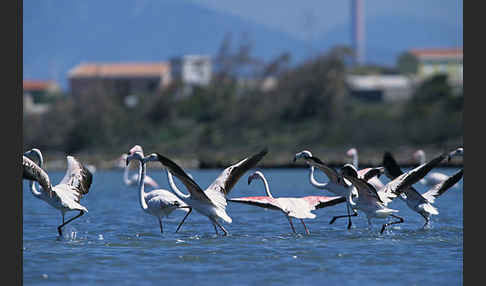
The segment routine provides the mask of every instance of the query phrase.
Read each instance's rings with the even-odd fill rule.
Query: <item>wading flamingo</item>
[[[284,213],[288,219],[293,232],[296,233],[291,218],[300,219],[305,229],[306,234],[309,235],[310,233],[303,220],[304,219],[313,219],[317,216],[310,211],[334,205],[341,203],[346,202],[346,198],[337,196],[332,197],[320,196],[290,197],[286,197],[274,198],[270,192],[268,183],[262,172],[257,171],[248,177],[248,184],[250,184],[253,179],[261,179],[263,182],[267,196],[242,197],[229,199],[228,201],[233,202],[247,204],[280,211]]]
[[[186,211],[187,212],[192,208],[189,206],[168,190],[162,189],[151,190],[150,192],[144,192],[144,181],[146,177],[146,160],[143,155],[143,151],[137,150],[136,145],[130,152],[131,154],[127,156],[126,161],[127,166],[133,160],[139,160],[139,168],[138,177],[141,180],[138,182],[139,192],[139,203],[143,211],[156,217],[159,223],[161,233],[163,233],[163,229],[162,218],[167,216],[177,209]]]
[[[80,204],[80,199],[89,192],[92,181],[92,175],[90,171],[73,156],[66,156],[67,168],[66,173],[62,180],[56,186],[52,186],[48,174],[32,161],[30,165],[32,175],[30,180],[34,180],[40,183],[41,189],[37,190],[33,181],[30,186],[32,194],[36,197],[43,200],[56,209],[60,210],[63,223],[57,227],[60,236],[62,236],[62,227],[81,216],[88,211],[85,207]],[[65,222],[65,213],[70,211],[79,211],[79,214],[73,217]],[[36,150],[32,152],[37,154]],[[48,195],[52,192],[52,196]]]
[[[430,216],[439,214],[437,208],[432,205],[437,198],[457,183],[463,176],[463,168],[445,180],[437,184],[421,195],[415,188],[411,187],[407,189],[400,195],[400,199],[406,202],[408,207],[422,216],[425,220],[424,227],[428,226],[430,221]],[[383,164],[385,168],[385,173],[391,180],[403,174],[402,171],[390,152],[385,152],[383,160]],[[457,155],[462,155],[463,150],[459,150]]]
[[[217,226],[223,231],[224,235],[228,234],[227,230],[222,226],[218,220],[222,220],[228,223],[233,221],[227,214],[225,209],[227,205],[226,196],[244,173],[255,166],[268,152],[266,148],[260,152],[250,157],[244,159],[226,168],[221,173],[206,190],[202,190],[196,182],[180,167],[174,162],[168,158],[156,153],[147,156],[147,161],[158,161],[171,172],[168,173],[169,180],[172,180],[172,173],[182,182],[189,192],[189,194],[185,194],[180,191],[175,184],[171,184],[172,190],[179,198],[194,209],[199,213],[205,216],[210,220],[214,227],[216,234],[218,234]],[[181,225],[192,211],[190,210],[183,219]]]

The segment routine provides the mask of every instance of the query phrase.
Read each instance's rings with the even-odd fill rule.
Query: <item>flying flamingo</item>
[[[358,152],[356,148],[350,148],[346,153],[347,156],[352,157],[352,164],[357,170],[358,168]],[[380,180],[378,177],[373,177],[368,180],[368,182],[371,184],[378,190],[382,189],[384,186],[384,185]],[[362,169],[358,171],[358,176],[362,177],[363,169]]]
[[[217,226],[221,229],[226,237],[228,231],[217,221],[221,219],[228,223],[233,221],[227,214],[225,209],[227,205],[226,196],[244,173],[255,166],[268,152],[266,148],[260,152],[250,157],[248,157],[226,168],[221,173],[206,190],[202,190],[199,186],[184,170],[171,160],[157,153],[154,153],[146,157],[146,161],[159,161],[163,166],[169,170],[168,174],[169,180],[172,180],[172,172],[182,182],[189,192],[189,194],[185,194],[180,191],[175,184],[171,184],[172,189],[179,198],[198,212],[207,217],[212,223],[217,235],[218,233]],[[184,222],[187,217],[191,212],[191,208],[182,221],[180,225]]]
[[[63,223],[57,227],[60,236],[62,236],[62,227],[89,211],[79,203],[82,196],[88,194],[92,181],[92,175],[90,171],[73,156],[66,156],[67,168],[66,173],[62,180],[56,186],[52,186],[48,175],[44,170],[32,161],[29,162],[31,176],[28,180],[39,182],[42,188],[38,191],[32,181],[30,186],[32,194],[36,197],[43,200],[56,209],[60,210]],[[79,211],[79,214],[71,218],[65,222],[65,213],[70,211]],[[38,148],[37,151],[32,151],[25,152],[35,154],[42,156]],[[48,195],[52,192],[52,196]]]
[[[408,207],[422,216],[425,220],[424,228],[429,224],[431,215],[438,215],[439,213],[437,209],[432,205],[437,197],[438,197],[458,182],[463,176],[463,169],[462,169],[445,180],[437,184],[421,195],[415,188],[411,187],[407,189],[400,195],[400,199],[406,202]],[[385,152],[383,160],[383,164],[385,168],[385,173],[391,180],[403,174],[399,166],[390,152]],[[457,152],[457,155],[462,155],[464,149],[460,148]]]
[[[137,187],[138,187],[139,178],[138,174],[133,174],[130,178],[129,175],[129,165],[126,165],[124,169],[123,180],[126,186]],[[148,187],[155,188],[153,189],[160,188],[158,184],[154,179],[147,175],[144,182],[145,186]],[[122,160],[126,162],[126,159],[129,154],[125,153],[121,155],[120,160]],[[141,151],[143,155],[143,150],[141,146],[140,145],[136,145],[137,150],[133,150],[134,152],[137,151]]]
[[[253,179],[261,179],[263,182],[267,196],[242,197],[229,199],[230,202],[242,203],[275,210],[278,210],[282,212],[287,216],[290,225],[294,233],[296,232],[291,219],[292,218],[300,219],[305,229],[306,234],[309,235],[310,233],[303,220],[304,219],[313,219],[317,216],[310,211],[338,204],[346,201],[346,198],[337,196],[333,197],[319,196],[308,196],[296,198],[294,197],[286,197],[274,198],[270,192],[268,183],[262,172],[257,171],[248,177],[248,184],[250,184]]]
[[[346,164],[340,171],[340,175],[352,183],[359,193],[356,199],[349,195],[348,201],[352,207],[365,213],[367,217],[369,226],[371,227],[371,218],[385,218],[389,216],[398,218],[398,221],[383,224],[380,233],[383,233],[386,227],[393,224],[401,223],[404,221],[401,217],[394,215],[399,210],[389,209],[386,205],[415,183],[417,182],[445,159],[450,160],[451,157],[457,155],[453,152],[449,153],[443,153],[432,160],[409,171],[397,177],[386,184],[379,192],[369,183],[364,179],[358,177],[358,172],[354,166],[350,164]],[[320,168],[323,162],[315,157],[306,158],[310,164]],[[384,172],[384,168],[376,168],[376,171]],[[342,186],[333,186],[335,187],[346,188]],[[323,168],[329,168],[324,165]]]
[[[143,151],[142,152],[138,145],[131,149],[130,154],[126,159],[127,166],[133,160],[139,160],[139,171],[138,177],[140,180],[138,184],[140,193],[139,196],[139,202],[142,210],[156,217],[159,223],[161,233],[163,233],[163,229],[162,218],[167,216],[175,210],[183,210],[187,212],[192,208],[189,206],[168,190],[162,189],[151,190],[150,192],[145,192],[144,190],[146,175],[146,160],[143,155]]]
[[[442,173],[438,172],[432,172],[429,174],[420,181],[420,183],[426,186],[433,186],[448,179],[448,176]],[[413,155],[413,157],[420,165],[425,163],[426,159],[426,157],[425,153],[422,149],[418,149]]]

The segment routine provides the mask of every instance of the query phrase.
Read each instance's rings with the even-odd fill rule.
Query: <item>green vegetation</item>
[[[263,146],[268,146],[271,151],[266,159],[276,163],[288,163],[295,152],[308,149],[318,152],[338,151],[340,159],[346,148],[353,146],[366,151],[382,154],[383,150],[396,150],[404,146],[408,148],[451,148],[463,143],[463,96],[453,96],[444,76],[437,76],[420,85],[411,99],[400,103],[378,103],[364,102],[350,96],[345,83],[345,75],[352,70],[347,66],[351,52],[345,47],[338,47],[292,67],[289,64],[290,55],[283,53],[267,64],[250,56],[250,47],[242,47],[233,54],[227,41],[222,47],[216,61],[219,69],[209,86],[194,88],[191,96],[182,96],[180,83],[156,94],[139,94],[139,104],[134,108],[125,107],[120,96],[100,93],[93,93],[75,100],[67,95],[53,103],[48,113],[43,115],[24,115],[24,149],[37,147],[48,152],[95,154],[111,160],[135,144],[141,144],[149,152],[158,152],[215,164],[234,160]],[[263,91],[258,84],[264,76],[275,76],[279,83],[274,89]],[[239,86],[237,78],[245,74],[257,83],[246,87]],[[361,67],[358,73],[366,73],[365,68]],[[372,72],[378,69],[372,66]]]

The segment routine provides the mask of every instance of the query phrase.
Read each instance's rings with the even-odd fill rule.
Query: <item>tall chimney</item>
[[[364,0],[351,0],[351,4],[352,34],[352,46],[355,53],[356,64],[363,64],[365,61],[365,42],[364,19]]]

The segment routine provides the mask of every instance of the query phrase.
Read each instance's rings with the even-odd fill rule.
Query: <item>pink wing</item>
[[[367,172],[371,170],[371,168],[366,168],[358,170],[358,178],[364,178],[364,176]]]
[[[306,196],[301,198],[306,201],[309,205],[317,209],[335,205],[341,203],[346,202],[346,198],[341,196],[334,196],[330,197],[326,196]]]
[[[255,196],[251,197],[244,197],[228,199],[228,201],[238,203],[248,204],[265,208],[277,210],[280,210],[281,208],[276,199],[266,196]]]
[[[148,176],[146,176],[144,182],[145,185],[148,185],[152,187],[157,188],[159,187],[158,183],[150,177]]]

